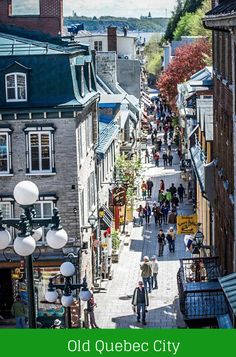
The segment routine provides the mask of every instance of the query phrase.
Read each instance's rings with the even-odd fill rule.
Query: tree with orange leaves
[[[157,86],[160,90],[161,94],[168,102],[171,105],[172,109],[176,109],[177,84],[184,82],[190,79],[192,75],[203,68],[207,65],[209,65],[209,59],[211,59],[211,43],[206,39],[202,39],[190,44],[186,44],[176,49],[176,53],[174,58],[167,68],[162,74],[157,82]]]

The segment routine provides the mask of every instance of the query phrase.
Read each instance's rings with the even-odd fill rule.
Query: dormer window
[[[81,66],[81,95],[83,98],[85,94],[84,87],[84,66]]]
[[[27,91],[26,74],[24,73],[19,73],[15,72],[17,73],[10,73],[5,76],[6,92],[6,101],[8,102],[12,102],[27,101]]]

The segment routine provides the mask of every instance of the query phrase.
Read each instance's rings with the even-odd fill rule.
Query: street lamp
[[[26,266],[27,294],[28,292],[28,306],[29,328],[36,328],[35,293],[34,288],[33,267],[32,254],[36,247],[36,243],[42,236],[42,227],[51,224],[51,228],[46,235],[47,244],[54,249],[59,249],[65,246],[68,240],[68,235],[62,227],[60,223],[61,222],[58,210],[54,208],[53,213],[53,217],[48,219],[40,218],[35,218],[36,213],[33,206],[38,199],[39,193],[38,187],[32,181],[20,181],[15,187],[13,193],[16,202],[20,205],[24,212],[20,216],[20,218],[4,219],[1,210],[0,213],[0,249],[3,250],[7,248],[11,242],[11,236],[4,226],[16,228],[19,232],[14,240],[13,247],[16,254],[25,258]]]
[[[72,291],[78,289],[80,290],[79,296],[80,300],[85,301],[89,301],[92,295],[90,291],[88,290],[87,286],[86,277],[83,278],[83,282],[78,284],[72,284],[72,278],[75,272],[75,266],[70,262],[64,262],[60,267],[60,274],[53,277],[49,279],[48,290],[45,295],[45,297],[48,302],[55,303],[58,298],[58,292],[54,289],[58,289],[62,290],[63,294],[61,298],[61,303],[65,308],[65,324],[67,328],[71,328],[71,312],[70,308],[74,301],[73,294],[72,296]],[[64,284],[59,284],[53,283],[53,279],[55,279],[59,276],[62,276],[64,279]]]

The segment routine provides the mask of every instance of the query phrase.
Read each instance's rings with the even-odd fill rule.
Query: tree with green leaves
[[[160,73],[162,65],[162,61],[163,51],[162,47],[160,47],[159,43],[160,39],[160,35],[158,34],[154,34],[150,39],[146,45],[144,49],[144,54],[146,59],[146,63],[145,68],[146,69],[148,73],[150,73],[154,75],[158,75]]]
[[[167,41],[171,42],[174,38],[174,33],[177,27],[179,22],[183,16],[187,13],[193,13],[197,11],[202,5],[204,1],[205,0],[177,0],[177,5],[175,9],[172,13],[172,15],[168,23],[167,28],[165,34],[163,38],[163,42]]]
[[[177,25],[177,26],[174,32],[174,40],[181,40],[182,35],[183,36],[202,36],[210,38],[211,36],[211,31],[208,30],[203,27],[202,22],[202,18],[204,17],[205,13],[209,11],[211,8],[211,0],[205,0],[200,8],[194,13],[190,13],[188,12],[183,16],[181,18]]]
[[[135,189],[137,186],[137,182],[136,182],[142,166],[141,162],[142,161],[135,156],[134,156],[130,159],[129,160],[128,155],[121,155],[116,158],[115,167],[115,181],[117,181],[121,186],[125,186],[126,187],[126,191],[127,203],[132,203],[132,199],[134,198],[134,193]]]

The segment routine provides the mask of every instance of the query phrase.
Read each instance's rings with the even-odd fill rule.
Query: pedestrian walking
[[[149,177],[146,183],[147,185],[147,194],[149,198],[152,196],[153,182]]]
[[[142,205],[140,205],[137,210],[139,219],[139,225],[142,226],[143,224],[144,213],[144,209],[143,209]]]
[[[157,141],[158,152],[159,151],[161,151],[162,141],[160,137]]]
[[[158,267],[158,262],[155,255],[151,257],[152,261],[152,289],[158,289],[158,285],[157,278],[159,266]]]
[[[173,156],[171,152],[169,152],[168,157],[168,163],[170,167],[172,166],[173,158]]]
[[[171,224],[176,224],[177,222],[177,215],[175,207],[173,208],[172,208],[171,212],[168,217],[168,223]]]
[[[154,153],[153,157],[155,164],[156,167],[160,167],[159,166],[160,155],[158,151]]]
[[[173,227],[170,227],[168,231],[167,232],[166,238],[167,238],[169,245],[169,252],[173,252],[174,254],[175,250],[175,245],[176,235]]]
[[[164,151],[162,156],[164,168],[167,166],[168,157],[166,151]]]
[[[145,163],[149,163],[149,153],[148,148],[146,148],[145,153]]]
[[[144,287],[142,281],[139,281],[138,285],[139,286],[135,288],[132,299],[132,303],[134,311],[135,311],[136,308],[137,318],[137,322],[140,322],[141,314],[142,312],[142,324],[145,325],[146,325],[146,314],[147,308],[149,305],[149,301],[147,291]]]
[[[94,289],[95,288],[91,287],[90,291],[92,294],[92,295],[87,304],[87,310],[89,317],[90,326],[92,329],[97,328],[99,328],[97,324],[96,323],[95,319],[94,308],[98,306],[97,305],[94,298]]]
[[[141,184],[142,198],[145,199],[146,199],[147,189],[147,185],[145,181],[143,180],[142,184]]]
[[[153,204],[153,206],[152,210],[156,226],[159,223],[160,226],[162,223],[162,214],[161,210],[159,206],[158,207],[155,201]]]
[[[174,194],[172,200],[171,199],[172,207],[172,208],[180,206],[179,205],[179,200],[176,194]]]
[[[185,190],[182,184],[181,183],[177,190],[179,198],[179,200],[182,204],[183,200],[183,197],[185,193]]]
[[[163,256],[165,241],[165,235],[162,228],[161,227],[157,236],[158,242],[158,248],[159,246],[158,252],[158,256],[160,256],[158,257]]]
[[[15,317],[16,323],[16,328],[26,328],[26,309],[24,304],[22,300],[21,299],[20,295],[17,295],[15,300],[17,300],[12,304],[11,311],[12,315]]]
[[[151,207],[150,207],[149,203],[146,203],[146,204],[144,208],[144,215],[146,223],[146,224],[150,224],[151,211]]]
[[[165,185],[163,179],[161,179],[160,182],[160,189],[163,193],[165,190]]]
[[[167,224],[168,217],[169,207],[165,201],[164,204],[162,206],[161,211],[163,215],[163,220],[164,224]]]
[[[172,183],[170,188],[169,189],[170,193],[171,191],[172,197],[175,193],[176,195],[177,190],[174,184],[175,183]]]
[[[152,272],[152,265],[150,261],[148,256],[144,256],[143,260],[144,261],[140,263],[141,275],[141,276],[143,280],[144,286],[147,291],[148,288],[150,294],[152,290],[151,282]]]

